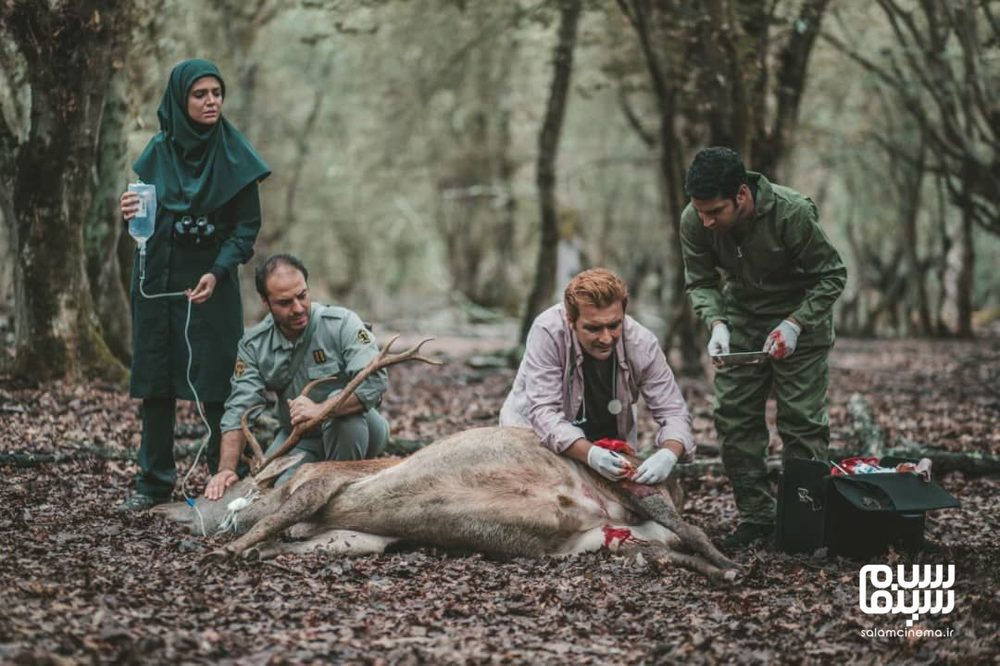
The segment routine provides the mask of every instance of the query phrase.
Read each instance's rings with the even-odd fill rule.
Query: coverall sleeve
[[[685,285],[694,311],[710,329],[712,322],[718,320],[728,322],[721,290],[721,278],[717,269],[714,255],[711,247],[700,232],[697,220],[691,222],[692,209],[688,208],[682,216],[681,231],[681,242],[685,273]]]
[[[226,273],[234,270],[237,266],[250,260],[254,253],[253,249],[261,224],[261,210],[258,183],[254,181],[242,189],[226,206],[225,214],[232,217],[233,231],[220,247],[211,272],[220,282]]]
[[[346,379],[352,378],[378,356],[379,349],[373,335],[369,332],[357,313],[351,312],[340,322],[339,343],[345,366]],[[365,378],[354,394],[367,410],[378,406],[384,393],[388,387],[388,372],[383,368]]]
[[[528,403],[528,418],[536,434],[546,446],[559,454],[585,435],[582,429],[573,425],[566,419],[563,408],[563,393],[564,359],[559,358],[558,346],[552,338],[550,332],[539,326],[533,325],[528,335],[523,363],[525,371],[526,396]]]
[[[845,288],[847,272],[839,253],[829,240],[819,223],[817,209],[813,201],[809,201],[793,224],[785,225],[785,242],[794,263],[807,274],[816,275],[817,281],[805,294],[802,303],[790,314],[807,330],[822,322],[829,314],[835,302]]]
[[[242,414],[248,409],[266,402],[265,391],[265,381],[259,370],[256,355],[246,339],[240,341],[237,351],[237,361],[231,381],[231,391],[225,405],[225,410],[221,421],[220,432],[225,432],[240,429]]]

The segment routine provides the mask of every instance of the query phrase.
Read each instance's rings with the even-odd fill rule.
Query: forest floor
[[[859,561],[822,554],[791,556],[764,547],[735,553],[746,573],[734,586],[715,585],[691,571],[659,567],[627,553],[602,551],[563,559],[520,559],[504,562],[418,549],[344,560],[316,555],[283,555],[271,561],[202,566],[201,558],[225,537],[197,537],[152,515],[121,516],[113,509],[131,490],[133,463],[72,454],[84,448],[135,449],[139,438],[136,402],[114,387],[55,384],[25,389],[0,376],[0,453],[69,454],[64,462],[0,464],[0,663],[183,662],[261,664],[320,661],[363,663],[533,663],[796,662],[995,663],[1000,623],[1000,478],[949,473],[935,479],[962,502],[961,508],[929,513],[925,535],[938,549],[915,556],[891,553],[870,562],[955,564],[954,611],[922,618],[913,627],[946,635],[898,637],[883,632],[904,628],[904,617],[864,615],[859,608]],[[949,450],[1000,453],[1000,339],[963,342],[840,340],[831,358],[831,422],[834,451],[857,447],[846,406],[852,392],[867,397],[890,441],[898,437]],[[384,408],[396,439],[429,440],[469,427],[493,424],[514,370],[473,368],[467,357],[484,346],[474,342],[439,345],[449,351],[448,362],[439,368],[413,365],[395,368]],[[686,516],[718,541],[735,526],[736,516],[729,485],[721,472],[686,479]],[[714,443],[708,380],[682,380],[700,445]],[[181,434],[199,430],[189,406],[182,407]],[[191,478],[193,492],[202,488],[207,476],[202,466]]]

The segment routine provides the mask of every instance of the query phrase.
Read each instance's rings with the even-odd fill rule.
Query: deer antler
[[[246,409],[241,416],[241,430],[246,440],[250,445],[253,451],[252,458],[241,453],[241,460],[246,463],[255,471],[260,469],[264,464],[265,456],[262,448],[250,428],[249,423],[256,418],[261,410],[266,407],[266,402]],[[313,380],[303,387],[299,395],[308,395],[315,386],[325,382],[335,380],[336,376]]]
[[[260,404],[251,407],[244,411],[240,420],[242,432],[246,440],[251,446],[253,453],[252,459],[248,459],[241,451],[241,458],[250,464],[252,468],[257,468],[264,460],[264,454],[261,446],[249,427],[250,420],[256,418],[257,415],[267,404]]]
[[[275,460],[283,456],[299,442],[303,434],[319,425],[344,404],[368,376],[385,367],[410,360],[420,361],[432,365],[441,365],[440,361],[417,355],[421,347],[434,338],[426,338],[406,351],[390,355],[389,351],[399,336],[393,337],[373,360],[353,377],[339,394],[326,402],[320,414],[308,421],[302,422],[294,426],[289,436],[278,449],[263,458],[254,471],[258,472]],[[306,395],[316,384],[333,378],[325,378],[308,383],[299,394]]]

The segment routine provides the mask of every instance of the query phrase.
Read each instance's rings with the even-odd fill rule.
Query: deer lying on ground
[[[403,459],[381,459],[350,462],[325,462],[302,465],[284,486],[270,488],[279,475],[297,462],[297,457],[273,457],[261,467],[260,448],[245,426],[260,471],[230,487],[221,501],[196,500],[197,512],[183,503],[160,506],[153,510],[191,526],[192,531],[214,531],[224,524],[246,532],[212,555],[218,559],[251,554],[266,558],[284,552],[303,553],[317,550],[354,555],[382,552],[388,546],[399,541],[464,551],[477,551],[496,558],[573,554],[599,548],[639,547],[660,559],[718,579],[733,580],[739,567],[716,549],[702,530],[682,520],[666,487],[637,484],[627,480],[610,482],[576,461],[548,450],[530,429],[502,427],[470,429],[440,440]],[[391,341],[377,358],[351,381],[337,399],[343,399],[372,371],[408,359],[432,362],[416,355],[421,344],[401,354],[387,356]],[[234,499],[255,498],[235,513],[228,507]],[[285,530],[296,541],[286,542],[277,539]]]

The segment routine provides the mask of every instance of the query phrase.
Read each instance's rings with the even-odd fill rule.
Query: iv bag
[[[139,209],[135,216],[129,222],[129,233],[137,243],[144,244],[146,240],[153,235],[156,216],[156,194],[154,185],[140,182],[134,183],[129,183],[128,192],[136,192],[139,196]]]

